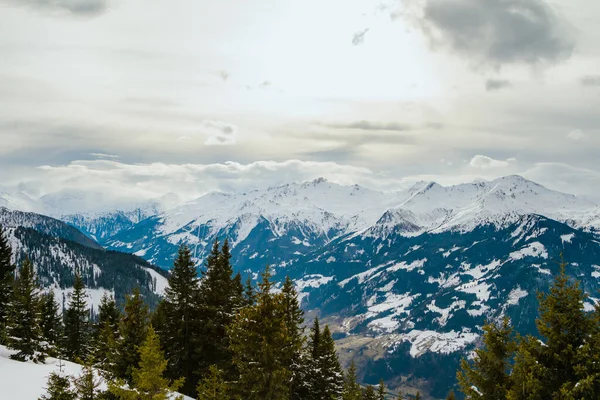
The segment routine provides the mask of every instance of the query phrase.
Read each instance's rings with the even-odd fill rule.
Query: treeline
[[[269,267],[265,270],[256,288],[249,279],[243,284],[240,274],[233,274],[229,244],[215,242],[199,278],[188,247],[180,247],[164,297],[152,314],[138,289],[127,297],[122,311],[111,297],[103,296],[95,321],[91,320],[83,279],[75,273],[72,295],[62,315],[51,291],[44,294],[37,283],[32,263],[25,259],[17,274],[11,262],[11,250],[0,230],[0,341],[13,351],[11,358],[22,361],[43,362],[46,356],[64,358],[84,365],[82,376],[70,377],[54,372],[49,378],[45,400],[70,399],[167,399],[174,390],[201,400],[247,399],[274,400],[382,400],[389,397],[384,385],[362,387],[358,384],[354,363],[345,374],[338,360],[330,330],[315,318],[307,335],[304,326],[304,316],[292,281],[288,277],[279,290],[272,284]]]
[[[536,321],[538,335],[522,337],[515,333],[508,319],[484,326],[484,346],[476,351],[474,359],[470,362],[463,359],[461,369],[457,375],[460,387],[467,399],[504,400],[545,400],[549,399],[572,400],[587,400],[600,399],[600,306],[597,304],[593,312],[587,312],[584,305],[587,297],[579,282],[570,280],[565,271],[566,265],[562,262],[560,272],[549,292],[539,294],[539,317]]]

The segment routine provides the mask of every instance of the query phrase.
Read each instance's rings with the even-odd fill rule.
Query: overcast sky
[[[447,184],[518,173],[552,188],[599,199],[600,175],[600,2],[589,0],[216,0],[0,0],[0,188],[16,187],[33,196],[64,191],[103,192],[100,201],[117,198],[142,199],[174,192],[184,200],[212,190],[243,190],[322,176],[339,183],[359,183],[376,189],[393,190],[416,180],[433,180]]]

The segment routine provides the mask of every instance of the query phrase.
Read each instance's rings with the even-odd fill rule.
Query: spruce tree
[[[509,368],[516,345],[512,337],[512,329],[508,318],[504,318],[501,325],[490,323],[484,326],[483,347],[475,351],[475,358],[471,364],[464,358],[461,362],[461,370],[457,374],[457,378],[462,391],[469,399],[505,400],[510,386]]]
[[[120,313],[112,296],[104,294],[100,302],[98,321],[95,325],[94,331],[93,350],[93,356],[97,367],[106,373],[110,373],[114,372],[117,351],[116,346],[116,342],[119,335],[119,329]]]
[[[314,399],[336,399],[342,396],[344,385],[344,378],[335,349],[335,344],[333,340],[328,325],[321,331],[318,319],[316,317],[311,331],[310,340],[312,371],[308,378],[310,382],[311,394]]]
[[[52,372],[48,379],[46,391],[47,393],[40,398],[40,400],[77,400],[77,397],[73,390],[72,390],[70,381],[68,377],[62,375],[62,371],[61,373]]]
[[[362,398],[364,400],[377,400],[377,395],[373,386],[371,385],[367,385]]]
[[[90,348],[90,331],[89,310],[87,306],[87,296],[84,283],[78,271],[75,275],[73,287],[73,291],[70,296],[69,304],[64,317],[65,333],[65,353],[68,359],[72,361],[84,360],[88,355]]]
[[[342,397],[343,400],[361,400],[362,391],[360,386],[357,380],[357,376],[356,367],[354,360],[352,360],[350,366],[346,372],[345,376],[344,385],[344,391]]]
[[[456,400],[456,398],[455,394],[453,390],[451,390],[448,394],[446,398],[446,400]]]
[[[254,287],[253,288],[251,277],[248,277],[245,284],[244,289],[244,305],[246,306],[250,306],[254,305],[255,301],[255,296],[256,298]]]
[[[8,319],[8,315],[9,305],[12,293],[13,293],[12,286],[14,278],[15,267],[11,260],[12,256],[12,252],[2,226],[0,226],[0,344],[6,344],[6,323]]]
[[[417,392],[415,398],[415,400],[420,400],[421,397],[420,392]]]
[[[586,297],[578,282],[571,282],[565,271],[566,264],[561,263],[560,272],[548,294],[540,293],[538,297],[540,304],[539,311],[540,317],[535,321],[541,341],[530,336],[522,340],[518,348],[511,378],[512,387],[508,395],[509,399],[549,399],[559,395],[560,391],[567,392],[572,390],[579,379],[577,366],[579,359],[577,355],[580,348],[584,347],[593,332],[593,318],[584,311],[583,303]]]
[[[198,342],[200,341],[199,299],[199,290],[197,272],[189,248],[181,245],[169,277],[169,283],[165,291],[164,299],[159,305],[153,317],[153,324],[156,328],[169,363],[167,375],[173,379],[179,377],[185,378],[185,383],[182,389],[183,394],[193,395],[198,379],[196,371],[202,349]]]
[[[226,238],[219,252],[219,243],[215,240],[211,253],[207,259],[200,287],[201,323],[203,331],[200,337],[200,347],[202,351],[202,357],[200,361],[199,370],[200,375],[206,374],[211,364],[224,371],[226,377],[231,377],[233,373],[232,354],[229,347],[229,339],[226,328],[232,323],[235,314],[242,303],[243,290],[241,282],[237,282],[233,274],[233,269],[230,261],[231,257],[228,240]]]
[[[127,296],[124,308],[124,314],[120,323],[120,327],[119,331],[120,335],[117,341],[114,368],[115,375],[126,380],[127,382],[131,382],[133,369],[140,361],[141,352],[137,349],[145,340],[147,335],[149,322],[149,314],[148,307],[144,302],[141,296],[139,289],[135,288],[132,295]]]
[[[37,283],[33,265],[27,258],[22,264],[17,278],[14,282],[12,296],[9,306],[7,329],[8,348],[16,350],[10,357],[15,360],[41,362],[45,360],[42,332],[40,325],[41,317],[40,291]]]
[[[303,382],[307,379],[308,358],[304,354],[303,349],[305,341],[304,334],[304,314],[300,307],[297,297],[297,293],[292,280],[287,276],[281,291],[282,306],[284,315],[285,333],[286,336],[284,348],[286,357],[283,361],[283,366],[291,372],[290,385],[290,396],[291,400],[300,400],[306,398],[307,394],[307,389]]]
[[[40,326],[41,324],[42,337],[45,343],[46,353],[51,356],[56,357],[61,351],[63,330],[62,319],[59,313],[59,305],[55,300],[55,296],[53,291],[49,289],[49,292],[42,296],[41,305],[41,317]]]
[[[271,293],[270,271],[267,266],[260,284],[255,305],[241,309],[228,329],[234,365],[240,373],[236,389],[241,398],[248,400],[288,400],[290,395],[289,388],[291,373],[286,367],[284,361],[289,357],[285,347],[287,342],[287,332],[282,303],[282,295]]]
[[[126,400],[162,400],[173,399],[172,393],[177,391],[181,386],[183,382],[183,378],[173,382],[163,376],[167,366],[167,360],[165,359],[160,347],[159,339],[152,327],[148,328],[146,337],[138,351],[139,367],[133,367],[131,371],[131,381],[130,385],[126,385],[124,380],[119,380],[108,383],[109,391],[119,399]],[[183,396],[177,396],[174,400],[183,400]]]
[[[73,379],[73,384],[75,388],[75,392],[78,400],[97,400],[101,398],[101,391],[100,389],[102,381],[93,370],[92,366],[93,362],[92,360],[87,360],[83,367],[82,373],[77,377]]]
[[[378,388],[377,396],[378,400],[385,400],[386,391],[383,379],[381,379],[379,383]]]
[[[202,380],[200,382],[197,388],[198,400],[228,400],[232,398],[228,385],[223,376],[223,371],[219,370],[216,366],[210,366],[208,375]]]

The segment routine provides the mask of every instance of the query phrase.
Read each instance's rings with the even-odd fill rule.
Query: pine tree
[[[314,399],[337,399],[343,395],[344,379],[335,349],[335,344],[332,338],[327,324],[321,333],[318,318],[315,318],[310,337],[312,372],[309,377],[312,395]]]
[[[258,292],[255,305],[241,309],[228,329],[234,365],[240,373],[236,389],[241,397],[246,400],[289,400],[289,382],[292,372],[285,368],[284,361],[289,357],[285,349],[287,332],[282,304],[282,295],[271,293],[270,271],[267,266]]]
[[[165,350],[165,354],[169,361],[168,370],[168,376],[173,379],[177,377],[185,377],[185,383],[181,391],[188,395],[193,395],[198,379],[196,370],[200,357],[199,353],[202,349],[199,344],[201,329],[199,318],[199,290],[197,272],[189,248],[181,246],[169,277],[169,284],[166,289],[164,299],[159,305],[153,317],[153,324],[156,328],[161,340],[161,343]]]
[[[377,400],[377,396],[373,386],[371,385],[367,385],[362,398],[364,400]]]
[[[381,379],[379,383],[378,388],[377,396],[378,400],[385,400],[386,391],[383,379]]]
[[[12,298],[9,304],[7,330],[8,347],[17,351],[17,353],[10,355],[12,359],[23,361],[31,360],[35,362],[43,362],[45,358],[42,332],[40,325],[41,315],[40,293],[32,263],[27,258],[22,264],[17,278],[14,282]]]
[[[58,373],[52,372],[49,376],[46,389],[47,393],[40,398],[40,400],[76,400],[77,398],[71,387],[71,384],[69,378]]]
[[[567,392],[571,391],[579,380],[577,364],[579,360],[577,356],[579,349],[585,346],[587,339],[593,335],[593,319],[584,310],[583,304],[586,297],[578,282],[571,282],[565,272],[566,264],[563,262],[553,285],[548,294],[540,293],[538,296],[540,304],[539,311],[540,316],[536,321],[537,329],[542,342],[532,337],[522,340],[518,348],[511,378],[512,382],[512,388],[508,395],[509,399],[549,399],[559,395],[560,391]]]
[[[342,397],[343,400],[361,400],[362,391],[360,386],[357,380],[356,366],[354,360],[352,360],[350,366],[347,371],[345,375],[344,390]]]
[[[451,390],[448,394],[446,398],[446,400],[454,400],[456,399],[455,394],[453,390]]]
[[[12,256],[12,252],[2,226],[0,226],[0,344],[6,344],[6,323],[8,319],[8,311],[11,298],[15,267],[11,260]]]
[[[152,327],[148,328],[146,337],[139,349],[139,368],[133,368],[131,372],[132,380],[128,388],[124,381],[108,382],[109,392],[115,395],[118,399],[127,400],[166,400],[172,398],[171,393],[177,391],[183,383],[183,378],[172,382],[163,376],[167,366],[167,360],[165,359],[160,347],[159,339]],[[182,400],[184,396],[178,396],[176,400]]]
[[[92,367],[93,362],[92,360],[88,360],[83,367],[82,373],[77,377],[73,379],[73,384],[75,388],[75,392],[78,400],[96,400],[100,399],[101,392],[100,388],[103,381],[97,376]]]
[[[198,400],[229,400],[231,397],[227,382],[224,380],[223,371],[221,371],[215,366],[210,366],[209,373],[203,380],[201,380],[197,388]]]
[[[484,333],[483,337],[484,347],[476,350],[475,360],[471,363],[464,359],[461,362],[461,371],[457,373],[457,378],[462,391],[469,399],[505,400],[510,386],[509,368],[516,344],[512,338],[512,329],[509,319],[505,318],[500,326],[492,323],[484,326]]]
[[[251,277],[248,277],[245,284],[244,291],[244,305],[246,306],[250,306],[254,305],[255,301],[255,296],[256,298],[254,287],[253,288]]]
[[[120,324],[120,336],[117,340],[116,347],[116,354],[114,366],[116,376],[124,379],[128,382],[131,382],[133,369],[140,361],[141,352],[137,349],[144,341],[147,335],[149,322],[149,314],[148,307],[144,302],[141,296],[139,289],[135,288],[132,295],[127,296],[124,308],[124,314]]]
[[[76,272],[73,287],[73,291],[70,296],[69,304],[65,314],[64,322],[65,328],[65,352],[68,359],[72,361],[83,360],[86,358],[89,352],[90,338],[90,333],[89,310],[87,306],[85,286],[80,274]]]
[[[42,337],[45,343],[45,350],[48,355],[56,357],[60,353],[62,342],[63,328],[61,316],[59,314],[59,305],[55,300],[54,292],[51,290],[41,297],[41,319],[40,324],[42,333]]]

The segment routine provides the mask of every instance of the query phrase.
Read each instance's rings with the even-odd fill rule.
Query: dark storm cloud
[[[349,123],[343,123],[321,124],[323,126],[335,129],[350,129],[370,131],[406,131],[414,129],[411,125],[393,122],[389,123],[374,122],[372,121],[362,120]]]
[[[588,75],[581,78],[580,82],[582,86],[586,86],[595,87],[600,86],[600,75]]]
[[[485,87],[487,91],[497,91],[503,89],[508,88],[512,86],[510,82],[511,81],[499,79],[488,79],[485,84]]]
[[[357,32],[353,34],[352,44],[356,46],[362,44],[364,41],[366,33],[370,30],[367,28],[365,29]]]
[[[73,15],[86,16],[95,16],[104,13],[108,7],[108,0],[0,0],[0,3],[9,3],[32,7],[44,10],[60,10],[67,11]]]
[[[498,68],[506,64],[553,64],[569,58],[574,50],[574,43],[566,31],[560,18],[544,0],[426,0],[423,17],[419,24],[435,48],[444,47],[478,65],[486,65]]]

